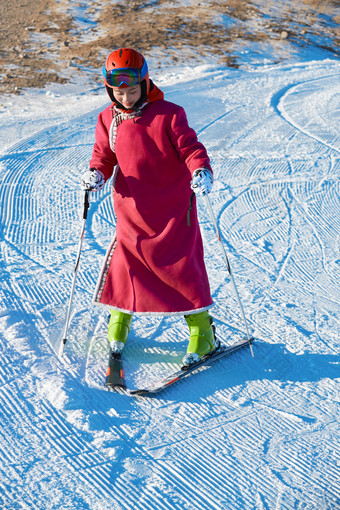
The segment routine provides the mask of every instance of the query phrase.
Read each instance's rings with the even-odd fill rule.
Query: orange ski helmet
[[[133,49],[129,48],[122,48],[113,51],[107,58],[103,67],[103,72],[106,89],[111,99],[115,103],[117,103],[113,94],[113,87],[123,88],[139,84],[141,84],[142,96],[142,100],[144,101],[150,90],[150,82],[147,63],[144,57],[140,53]]]

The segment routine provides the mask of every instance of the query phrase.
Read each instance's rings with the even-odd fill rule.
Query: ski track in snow
[[[114,231],[115,220],[110,201],[110,182],[100,193],[92,195],[66,353],[69,363],[63,364],[55,354],[63,327],[81,225],[82,197],[78,184],[80,169],[85,168],[91,155],[96,117],[105,104],[105,97],[83,115],[33,122],[30,134],[7,146],[0,155],[1,286],[0,319],[0,426],[0,507],[6,509],[120,509],[333,510],[340,509],[339,380],[339,267],[340,225],[339,155],[340,67],[337,62],[327,61],[249,71],[205,70],[201,77],[172,86],[163,84],[168,99],[183,105],[193,126],[208,149],[216,175],[211,199],[252,334],[256,337],[254,360],[245,349],[152,398],[133,398],[103,390],[107,358],[105,334],[107,313],[90,305],[102,259]],[[186,348],[187,333],[183,319],[135,318],[124,354],[127,386],[135,388],[176,368]],[[228,343],[244,336],[244,327],[207,211],[200,205],[199,213],[215,307],[213,313],[220,338]]]

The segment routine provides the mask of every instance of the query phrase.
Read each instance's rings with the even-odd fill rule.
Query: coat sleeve
[[[109,137],[110,121],[107,117],[106,111],[99,114],[95,132],[95,143],[93,149],[92,157],[90,161],[90,168],[95,168],[101,171],[107,181],[112,175],[114,166],[118,163],[115,154],[110,148]]]
[[[197,168],[207,168],[212,172],[208,155],[206,149],[203,144],[198,141],[196,133],[193,129],[189,127],[185,111],[182,107],[178,107],[172,117],[170,131],[170,138],[173,145],[177,151],[181,160],[185,162],[192,175]]]

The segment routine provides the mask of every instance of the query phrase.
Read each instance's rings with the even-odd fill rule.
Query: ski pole
[[[63,357],[65,345],[67,341],[67,335],[69,327],[72,305],[73,298],[75,290],[75,286],[79,267],[80,258],[82,247],[87,217],[89,206],[89,192],[87,189],[84,194],[84,201],[83,218],[80,236],[79,240],[77,256],[76,263],[74,269],[73,279],[72,283],[71,292],[68,305],[64,328],[60,350],[60,356]]]
[[[240,298],[236,285],[230,265],[226,251],[222,242],[221,237],[220,231],[212,209],[210,200],[208,195],[204,193],[204,197],[206,201],[206,205],[208,210],[215,229],[216,234],[221,248],[228,272],[230,276],[231,280],[235,293],[241,312],[245,327],[252,357],[254,357],[253,349],[251,344],[252,340],[249,331],[247,322],[242,304]]]

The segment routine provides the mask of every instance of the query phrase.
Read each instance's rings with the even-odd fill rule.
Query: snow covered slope
[[[213,67],[173,70],[155,80],[164,89],[167,99],[185,106],[190,122],[209,151],[216,178],[211,198],[252,334],[256,337],[254,360],[246,349],[153,398],[136,398],[103,390],[107,356],[105,334],[107,315],[90,303],[103,256],[114,231],[114,217],[110,202],[110,182],[101,193],[92,195],[66,355],[70,364],[63,364],[55,354],[63,326],[81,224],[82,198],[78,176],[87,166],[92,147],[97,114],[107,103],[106,97],[89,90],[79,96],[66,87],[67,94],[33,92],[4,103],[1,128],[0,187],[0,296],[0,426],[0,507],[4,509],[120,510],[124,509],[335,510],[340,508],[340,447],[339,440],[340,206],[339,161],[340,63],[335,61],[321,61],[244,71]],[[179,363],[186,348],[187,334],[184,319],[135,318],[124,354],[128,387],[134,387],[168,373]],[[213,313],[220,339],[228,344],[244,336],[244,326],[204,202],[199,211],[214,302]]]

